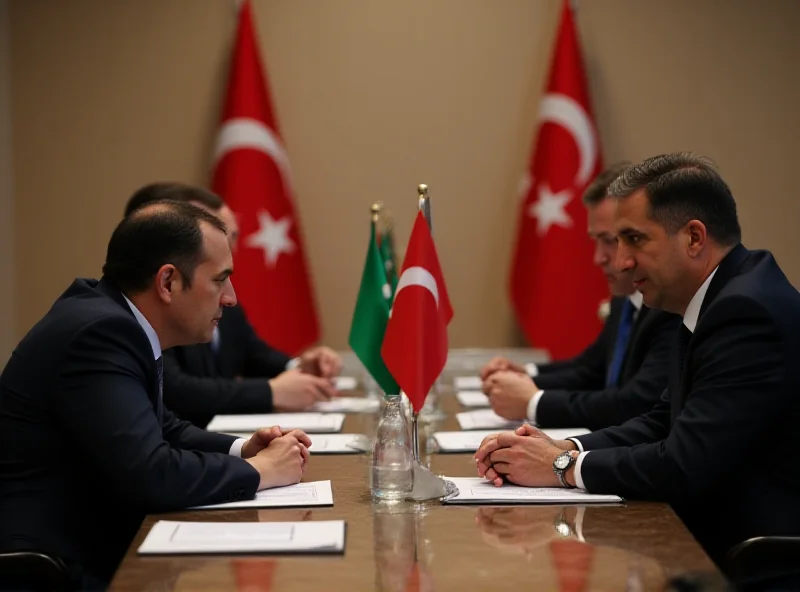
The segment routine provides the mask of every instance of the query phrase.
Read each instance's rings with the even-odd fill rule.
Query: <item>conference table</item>
[[[708,589],[722,589],[722,576],[668,504],[632,501],[602,506],[504,506],[486,507],[443,505],[437,501],[373,504],[368,488],[370,454],[334,455],[313,454],[303,481],[332,480],[334,506],[296,509],[190,511],[147,516],[113,579],[110,590],[117,592],[148,591],[209,591],[270,592],[308,590],[344,591],[523,590],[657,590],[680,589],[680,581],[700,582]],[[209,521],[293,521],[346,520],[346,547],[342,555],[235,555],[137,556],[137,549],[156,520]],[[462,409],[450,389],[444,388],[438,399],[445,418],[420,429],[421,461],[438,474],[455,477],[476,477],[473,455],[436,453],[433,431],[460,429],[453,415]],[[348,414],[342,432],[374,434],[378,417],[372,414]]]

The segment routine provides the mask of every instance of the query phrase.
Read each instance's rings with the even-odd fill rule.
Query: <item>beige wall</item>
[[[422,181],[430,184],[437,241],[456,312],[450,341],[455,346],[508,344],[513,338],[513,324],[505,292],[516,205],[515,187],[526,158],[560,3],[555,0],[254,0],[262,44],[282,128],[295,173],[298,200],[321,311],[325,339],[334,346],[344,346],[364,255],[369,204],[382,198],[396,214],[400,244],[407,240],[415,205],[415,186]],[[18,0],[11,3],[14,125],[16,335],[21,336],[75,275],[98,276],[108,236],[127,197],[138,185],[163,178],[205,183],[234,23],[233,0]],[[714,156],[737,195],[747,246],[771,248],[794,283],[800,283],[800,240],[796,231],[800,202],[794,194],[800,96],[798,80],[800,3],[790,0],[581,0],[578,17],[606,159],[637,159],[659,152],[688,148]]]
[[[11,141],[11,106],[9,44],[10,26],[7,0],[0,0],[0,278],[3,278],[3,286],[0,290],[0,369],[2,369],[16,342],[14,328],[14,279],[13,234],[14,227],[13,212],[13,189]]]

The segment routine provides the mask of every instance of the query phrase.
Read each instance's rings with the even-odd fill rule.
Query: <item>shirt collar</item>
[[[637,311],[641,310],[643,303],[643,296],[640,291],[635,291],[628,296],[629,299]]]
[[[693,333],[696,327],[702,304],[711,282],[719,267],[718,265],[704,282],[695,294],[686,309],[683,320],[683,324]]]
[[[162,352],[159,339],[155,331],[149,322],[133,303],[123,294],[123,296],[137,321],[144,331],[147,336],[153,351],[154,359],[161,358]]]

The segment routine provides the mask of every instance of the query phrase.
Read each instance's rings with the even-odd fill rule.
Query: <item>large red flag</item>
[[[319,339],[319,328],[313,291],[304,254],[299,218],[293,203],[289,162],[277,125],[259,53],[250,1],[245,0],[240,9],[237,33],[229,74],[228,87],[215,151],[212,189],[221,196],[237,216],[240,227],[239,245],[234,255],[236,293],[257,333],[274,347],[290,354],[296,354]]]
[[[593,340],[601,328],[597,313],[601,301],[606,297],[607,287],[600,271],[593,266],[593,246],[587,235],[587,216],[580,200],[584,189],[600,171],[602,165],[598,138],[592,114],[583,64],[569,0],[564,1],[548,85],[540,104],[539,123],[531,165],[521,187],[523,200],[520,207],[517,239],[510,281],[510,294],[512,303],[526,338],[534,345],[546,348],[555,359],[575,355]]]
[[[445,366],[448,350],[447,326],[453,316],[453,312],[433,240],[424,215],[420,211],[415,221],[404,260],[382,346],[382,355],[388,369],[398,384],[408,397],[414,409],[420,412],[429,391]]]

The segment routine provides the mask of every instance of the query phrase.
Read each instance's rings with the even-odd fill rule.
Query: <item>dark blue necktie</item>
[[[156,358],[156,363],[158,387],[158,397],[155,410],[158,419],[159,425],[163,425],[163,357]]]
[[[612,360],[607,372],[606,381],[606,388],[618,386],[622,366],[628,345],[633,324],[633,318],[635,311],[635,307],[629,298],[626,298],[622,306],[621,316],[616,339]]]

